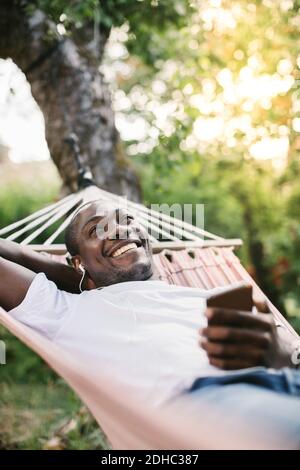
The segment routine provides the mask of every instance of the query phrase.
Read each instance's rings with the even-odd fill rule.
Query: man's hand
[[[289,342],[281,340],[277,332],[284,327],[276,327],[272,313],[256,313],[216,308],[208,308],[206,314],[208,321],[208,326],[200,330],[201,337],[200,342],[201,347],[207,352],[210,364],[222,369],[229,370],[246,368],[256,366],[263,366],[277,368],[288,366],[292,367],[291,358],[291,351],[289,346]]]

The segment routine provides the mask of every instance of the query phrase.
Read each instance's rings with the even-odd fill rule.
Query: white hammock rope
[[[65,245],[54,243],[58,236],[63,232],[70,222],[75,212],[80,205],[93,200],[99,199],[116,202],[121,207],[126,207],[135,215],[139,222],[147,231],[153,246],[156,251],[165,248],[177,249],[189,247],[220,246],[240,246],[242,243],[240,239],[225,239],[187,222],[176,218],[159,211],[148,208],[141,204],[130,201],[123,197],[108,192],[95,186],[90,186],[76,193],[65,197],[61,200],[1,229],[0,236],[6,235],[6,239],[15,240],[19,239],[20,244],[25,245],[29,244],[35,249],[39,251],[50,251],[65,252]],[[37,245],[33,245],[37,238],[41,239],[46,230],[58,221],[59,225],[49,237],[49,232],[45,235],[45,239]],[[24,234],[24,238],[19,238]]]
[[[61,200],[44,208],[37,211],[24,218],[5,227],[0,230],[0,236],[1,236],[12,231],[21,226],[25,223],[29,222],[37,218],[38,217],[50,212],[50,210],[56,208],[60,206],[66,202],[66,200],[70,199],[74,196],[73,195],[69,195]]]
[[[77,198],[68,203],[58,210],[58,212],[51,217],[51,218],[35,231],[24,240],[20,243],[23,244],[28,244],[35,239],[49,227],[57,221],[64,217],[70,210],[75,207],[80,200],[80,199]]]
[[[206,236],[211,239],[218,240],[224,240],[224,238],[218,236],[204,230],[198,227],[192,225],[182,220],[177,219],[168,215],[146,207],[140,204],[135,203],[117,195],[111,194],[106,191],[99,189],[103,195],[107,199],[111,199],[119,201],[123,200],[124,204],[127,204],[129,208],[134,208],[145,213],[151,217],[151,219],[158,219],[160,223],[164,223],[165,227],[172,225],[172,227],[179,229],[181,233],[192,239],[192,233],[196,233],[202,237]],[[196,237],[193,239],[199,240],[200,237]]]
[[[50,221],[59,213],[68,205],[69,208],[70,206],[70,202],[63,202],[65,203],[61,205],[57,207],[56,207],[49,212],[32,220],[29,224],[27,224],[21,229],[13,233],[7,237],[10,240],[14,240],[16,239],[25,233],[38,226],[45,221]],[[27,244],[26,239],[25,239],[21,241],[21,244]],[[28,244],[30,240],[31,239],[29,239]]]
[[[51,245],[56,238],[62,233],[69,224],[73,218],[74,212],[71,212],[71,213],[60,225],[53,233],[43,244],[44,245]]]

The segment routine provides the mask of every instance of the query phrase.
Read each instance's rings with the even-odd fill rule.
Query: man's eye
[[[94,234],[96,231],[96,226],[94,226],[90,229],[89,234],[90,236]]]

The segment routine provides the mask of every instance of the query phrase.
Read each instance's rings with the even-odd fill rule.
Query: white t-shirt
[[[13,317],[45,336],[92,369],[95,377],[100,377],[103,373],[108,374],[127,386],[133,387],[140,396],[154,404],[158,404],[189,388],[196,378],[226,373],[210,365],[205,351],[200,348],[198,329],[206,325],[205,311],[207,298],[217,290],[205,291],[199,289],[170,285],[161,281],[143,281],[119,283],[97,290],[87,291],[80,294],[73,294],[61,291],[42,273],[36,275],[22,303],[10,312]]]

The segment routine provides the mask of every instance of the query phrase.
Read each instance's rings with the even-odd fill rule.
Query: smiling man
[[[119,207],[102,201],[94,201],[78,208],[66,232],[66,243],[74,267],[62,265],[25,247],[4,240],[0,240],[0,304],[15,318],[70,352],[92,370],[96,379],[104,373],[110,374],[144,400],[146,406],[156,406],[182,394],[189,394],[192,400],[210,401],[246,420],[260,422],[271,429],[281,429],[284,436],[292,436],[298,446],[300,442],[300,373],[292,368],[292,338],[283,338],[284,329],[276,326],[271,314],[212,309],[206,310],[206,299],[222,290],[203,291],[199,289],[170,285],[156,278],[148,235],[131,214]]]
[[[133,215],[122,208],[107,202],[94,201],[83,205],[75,214],[66,232],[66,244],[73,261],[74,267],[78,270],[86,270],[86,280],[88,288],[102,287],[126,281],[143,281],[149,279],[153,276],[152,254],[148,236],[144,228],[138,224]]]

